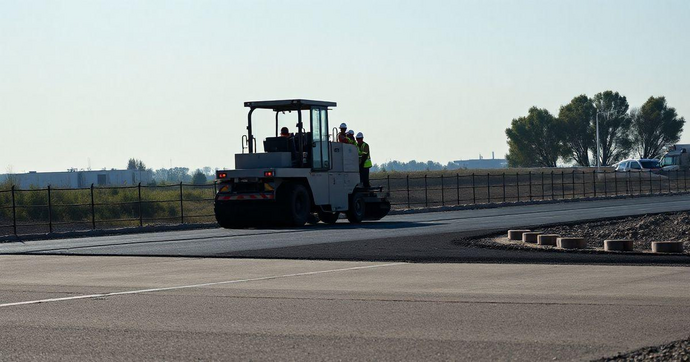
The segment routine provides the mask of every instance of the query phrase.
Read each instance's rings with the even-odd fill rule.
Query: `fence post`
[[[642,195],[642,172],[638,173],[638,183],[639,187],[638,192],[639,195]]]
[[[138,205],[139,219],[140,227],[143,227],[143,220],[142,207],[141,188],[141,182],[139,182],[138,187]]]
[[[586,197],[587,195],[586,186],[586,175],[585,171],[582,171],[582,179],[583,193],[583,197],[587,198]]]
[[[390,175],[387,175],[387,191],[390,196],[391,191],[390,182]]]
[[[491,192],[490,177],[490,173],[487,173],[487,203],[491,203]]]
[[[671,190],[671,171],[669,171],[667,177],[668,183],[667,181],[668,187],[668,193],[669,195],[672,191]]]
[[[427,176],[425,173],[424,177],[425,191],[425,207],[428,207],[428,189]]]
[[[529,171],[528,176],[529,176],[528,180],[529,184],[529,199],[531,202],[533,198],[532,193],[532,171]]]
[[[686,173],[687,169],[684,169],[684,173],[683,171],[684,177],[684,191],[687,192],[687,178]]]
[[[544,172],[542,169],[541,174],[541,200],[544,200]]]
[[[51,193],[51,185],[48,185],[47,187],[48,205],[49,233],[53,233],[52,216],[52,212]]]
[[[503,172],[502,175],[503,193],[503,203],[506,203],[506,187],[505,176],[505,172]]]
[[[456,173],[456,183],[457,201],[457,205],[460,205],[460,180],[459,173]]]
[[[180,210],[181,220],[181,224],[184,224],[184,218],[183,199],[183,184],[181,181],[179,185],[180,203]]]
[[[473,204],[476,204],[476,195],[475,178],[475,173],[472,173],[472,184],[473,200]]]
[[[572,173],[572,180],[571,184],[572,188],[572,199],[575,199],[575,193],[576,195],[575,186],[575,170],[573,170]]]
[[[217,180],[214,180],[213,185],[214,193],[214,197],[217,193]]]
[[[554,173],[552,169],[551,174],[551,200],[554,200]]]
[[[410,174],[406,175],[406,183],[407,195],[407,199],[408,209],[412,208],[411,207],[410,198],[410,190],[409,179],[409,175]]]
[[[13,223],[13,227],[14,235],[17,236],[17,229],[16,210],[15,190],[15,185],[12,185],[11,189],[12,203]]]
[[[597,171],[595,169],[593,173],[592,171],[593,185],[593,194],[596,199],[597,196],[597,174],[596,176]]]
[[[663,194],[663,179],[660,178],[659,181],[659,193],[660,195]],[[661,172],[663,173],[663,169]]]
[[[561,183],[562,195],[562,199],[565,199],[565,190],[564,181],[565,183],[564,176],[564,171],[562,171],[561,174]]]
[[[604,179],[604,189],[605,197],[609,196],[608,195],[607,178],[606,170],[603,171]]]
[[[444,176],[442,173],[441,178],[441,186],[442,206],[445,206],[444,195]]]
[[[615,196],[618,196],[618,188],[617,175],[617,171],[614,170],[613,172],[614,176],[614,188]]]
[[[91,210],[92,222],[92,229],[96,230],[95,215],[95,211],[94,192],[94,184],[92,183],[90,187]]]
[[[650,195],[653,195],[653,182],[652,173],[651,171],[649,172],[650,178],[649,176],[650,191]]]
[[[519,172],[516,172],[516,179],[517,197],[517,202],[520,202],[520,191],[519,176]]]

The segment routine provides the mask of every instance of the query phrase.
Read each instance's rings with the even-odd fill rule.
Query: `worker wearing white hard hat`
[[[347,136],[347,127],[346,123],[341,123],[339,129],[340,127],[340,131],[338,134],[338,142],[343,143],[350,143]]]
[[[354,135],[355,135],[354,131],[353,130],[349,130],[347,133],[347,142],[351,144],[356,146],[356,143]]]
[[[360,181],[365,188],[370,188],[371,186],[369,180],[369,172],[372,165],[370,154],[370,149],[368,144],[364,140],[364,136],[362,132],[359,132],[356,136],[356,140],[358,149],[359,157],[359,161]]]

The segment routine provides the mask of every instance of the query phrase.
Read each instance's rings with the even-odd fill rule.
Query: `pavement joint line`
[[[210,286],[260,281],[294,277],[314,275],[339,272],[344,271],[349,271],[387,267],[392,266],[409,265],[409,263],[398,262],[394,263],[381,264],[344,268],[287,274],[262,277],[213,282],[185,285],[167,287],[143,289],[108,293],[91,294],[66,297],[44,299],[0,304],[0,307],[7,307],[36,304],[85,299],[103,298],[113,296],[128,295],[164,291],[186,289],[207,287]]]

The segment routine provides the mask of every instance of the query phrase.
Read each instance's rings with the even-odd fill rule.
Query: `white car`
[[[628,159],[619,162],[615,165],[615,171],[622,172],[640,172],[644,171],[651,172],[656,172],[662,169],[658,160],[654,159]]]

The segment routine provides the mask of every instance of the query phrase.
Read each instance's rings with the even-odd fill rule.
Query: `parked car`
[[[661,170],[659,160],[653,159],[628,159],[619,162],[615,166],[615,171],[622,172],[643,172],[641,171],[650,172],[657,172]]]
[[[687,151],[690,150],[690,145],[686,144],[677,144],[669,147],[666,153],[662,157],[660,162],[662,167],[664,171],[668,171],[687,170],[690,166],[690,153]]]

